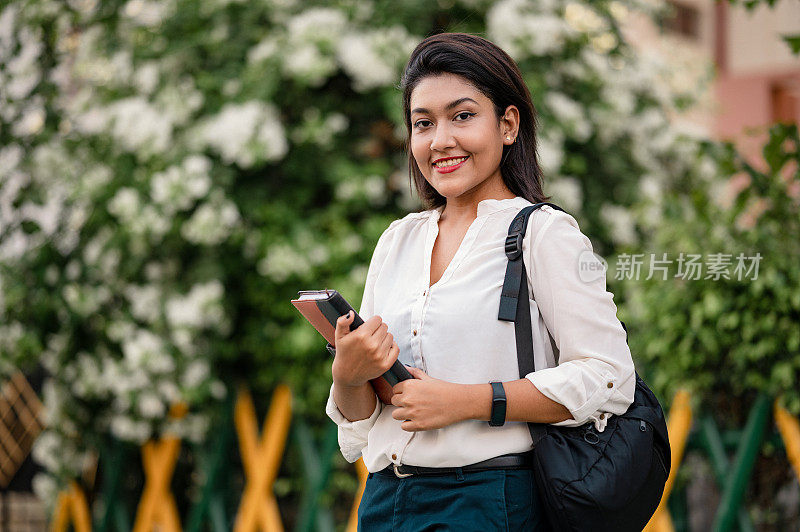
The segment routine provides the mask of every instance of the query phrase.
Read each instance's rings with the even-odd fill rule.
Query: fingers
[[[417,379],[424,380],[428,380],[432,378],[425,373],[422,369],[415,367],[409,367],[407,368],[410,374]]]
[[[370,318],[363,323],[358,329],[360,331],[368,337],[372,335],[379,327],[383,323],[381,317],[377,315]]]
[[[383,338],[378,349],[378,353],[382,354],[386,353],[388,357],[389,356],[395,344],[393,338],[392,334],[387,332],[387,333]]]
[[[337,320],[336,324],[335,337],[337,340],[343,337],[350,332],[350,325],[352,324],[355,315],[353,311],[351,311],[346,315],[340,316]]]
[[[389,352],[388,361],[390,364],[390,368],[398,358],[399,354],[399,347],[396,342],[393,342]]]
[[[410,420],[405,420],[401,425],[401,429],[408,432],[416,432],[421,430],[421,428],[414,422]]]

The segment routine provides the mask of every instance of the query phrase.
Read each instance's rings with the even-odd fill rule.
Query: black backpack
[[[643,529],[659,504],[671,466],[670,448],[665,419],[658,400],[637,373],[634,400],[624,415],[611,415],[603,432],[598,432],[591,421],[579,427],[559,427],[548,424],[528,423],[534,445],[533,474],[539,496],[545,508],[549,525],[556,531],[639,531]],[[535,370],[526,269],[522,257],[522,244],[529,217],[534,211],[544,205],[564,211],[552,203],[538,203],[521,210],[511,223],[505,245],[508,262],[502,293],[498,319],[515,323],[516,344],[521,378]]]

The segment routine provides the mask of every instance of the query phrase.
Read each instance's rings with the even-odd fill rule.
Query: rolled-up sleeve
[[[377,400],[375,409],[369,418],[356,421],[349,421],[342,415],[334,401],[333,396],[333,387],[332,385],[329,397],[326,407],[326,413],[338,426],[338,440],[341,452],[344,458],[349,462],[354,462],[360,458],[362,453],[362,449],[366,446],[368,439],[368,434],[378,417],[382,408],[382,403]]]
[[[601,430],[606,426],[604,413],[623,414],[632,402],[635,390],[635,377],[634,366],[624,330],[616,314],[617,310],[612,294],[606,290],[606,276],[604,271],[586,268],[587,264],[592,262],[592,246],[590,240],[582,233],[574,217],[559,211],[550,210],[532,215],[530,233],[534,241],[528,249],[528,261],[534,297],[546,326],[552,335],[559,352],[558,366],[532,372],[526,376],[543,395],[565,406],[575,419],[561,422],[554,425],[576,426],[593,419]]]
[[[381,411],[383,406],[380,400],[376,400],[376,406],[371,416],[363,420],[351,421],[344,417],[335,402],[333,396],[333,386],[331,386],[326,411],[327,416],[338,425],[338,441],[343,456],[349,462],[354,462],[362,455],[362,450],[367,444],[369,431],[375,423]],[[398,221],[394,221],[379,238],[373,253],[368,270],[362,302],[358,313],[365,321],[374,315],[374,292],[375,280],[382,266],[386,254],[385,250],[386,242]]]

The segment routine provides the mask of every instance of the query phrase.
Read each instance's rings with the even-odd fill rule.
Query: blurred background
[[[390,221],[423,208],[409,183],[398,82],[408,55],[422,38],[445,30],[485,35],[518,61],[539,114],[539,150],[547,194],[572,215],[609,265],[607,284],[626,323],[637,368],[669,412],[675,468],[653,530],[800,530],[800,187],[800,3],[795,0],[407,0],[250,0],[22,0],[0,2],[0,512],[0,530],[302,530],[349,530],[363,471],[340,457],[335,427],[323,413],[332,378],[325,342],[288,303],[300,289],[336,288],[358,308],[373,246]]]

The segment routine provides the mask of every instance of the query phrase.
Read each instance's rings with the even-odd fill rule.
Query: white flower
[[[312,87],[320,87],[325,81],[336,69],[336,61],[331,57],[322,56],[317,46],[311,43],[303,43],[302,45],[290,47],[286,52],[283,59],[283,69],[285,73],[291,77],[306,80]]]
[[[224,294],[222,283],[217,280],[213,280],[203,283],[194,285],[186,296],[173,296],[166,302],[166,317],[171,326],[175,328],[198,328],[216,325],[224,316],[222,301]]]
[[[347,21],[341,9],[327,8],[310,8],[288,20],[287,27],[290,42],[294,44],[305,42],[322,43],[335,43],[346,28]]]
[[[211,187],[211,179],[208,174],[211,164],[208,158],[198,155],[192,155],[183,161],[182,166],[172,166],[162,172],[156,173],[151,179],[151,197],[166,213],[170,214],[176,211],[185,210],[193,206],[196,200],[205,196]]]
[[[203,93],[198,90],[191,78],[183,77],[179,82],[166,84],[155,96],[155,104],[157,108],[167,116],[174,126],[182,126],[190,121],[194,112],[200,109],[205,99]]]
[[[653,174],[647,174],[642,177],[639,183],[639,187],[642,197],[652,201],[660,201],[662,194],[662,189],[661,180]]]
[[[177,436],[188,440],[194,443],[199,443],[204,440],[208,431],[210,423],[208,417],[198,414],[191,413],[181,419],[169,421],[167,430]]]
[[[35,474],[32,480],[32,489],[37,498],[41,501],[48,507],[54,507],[59,493],[59,486],[54,477],[50,474],[40,472],[40,473]],[[52,472],[56,470],[49,470]]]
[[[16,20],[20,6],[15,4],[7,4],[0,14],[0,60],[6,59],[13,50],[15,40],[14,30],[17,25]]]
[[[598,33],[608,30],[608,25],[607,21],[598,15],[597,12],[584,3],[570,2],[566,6],[564,12],[564,18],[571,27],[581,32],[588,33]]]
[[[186,388],[196,388],[203,384],[206,381],[210,374],[208,363],[202,360],[195,360],[190,363],[184,372],[181,384]]]
[[[119,189],[115,195],[110,201],[107,208],[110,213],[120,219],[120,222],[125,223],[132,221],[139,213],[141,207],[141,203],[139,195],[137,191],[131,188],[124,187]]]
[[[104,107],[99,106],[95,106],[88,109],[82,113],[74,116],[71,123],[78,132],[88,135],[94,135],[99,134],[107,128],[113,117]]]
[[[616,36],[610,32],[606,32],[595,36],[590,39],[590,43],[593,49],[599,53],[604,54],[615,48],[619,44]]]
[[[280,50],[278,42],[275,38],[270,36],[262,40],[248,51],[247,56],[247,62],[251,64],[261,62],[278,54]]]
[[[16,169],[22,160],[24,153],[23,147],[16,143],[12,143],[0,148],[0,177],[5,178],[0,184],[2,184],[4,189],[8,185],[4,182],[6,177],[12,175],[12,171]]]
[[[225,386],[222,382],[218,380],[214,380],[210,386],[210,393],[215,399],[220,400],[224,398],[227,394],[227,390]]]
[[[162,400],[154,393],[146,391],[142,393],[137,397],[136,404],[138,410],[142,417],[149,419],[158,419],[163,417],[167,411],[166,406]]]
[[[563,142],[563,136],[551,128],[547,133],[540,136],[538,140],[537,149],[539,163],[542,168],[547,174],[556,173],[559,171],[564,159]]]
[[[162,295],[160,289],[154,285],[148,285],[142,286],[130,285],[125,289],[125,294],[131,305],[131,313],[134,317],[147,323],[155,323],[160,316],[160,307]]]
[[[575,31],[559,16],[551,13],[532,11],[540,7],[534,3],[523,0],[505,0],[494,3],[487,13],[486,18],[488,38],[500,46],[513,58],[519,59],[528,53],[535,55],[548,55],[557,53],[563,48],[567,37]]]
[[[136,0],[129,0],[122,9],[122,14],[136,24],[145,27],[156,27],[160,25],[164,19],[170,16],[175,7],[173,3],[163,0],[156,1]]]
[[[54,430],[45,430],[37,437],[33,444],[32,453],[33,458],[40,464],[50,471],[57,471],[59,466],[59,457],[61,445],[61,439]]]
[[[127,416],[121,415],[117,415],[112,418],[110,428],[113,435],[121,440],[133,442],[138,444],[142,444],[150,438],[152,431],[149,423],[144,421],[137,421]]]
[[[120,321],[111,321],[106,330],[106,334],[108,335],[109,339],[115,342],[121,342],[125,339],[132,336],[135,331],[135,327],[133,323],[126,321]]]
[[[49,237],[53,235],[58,228],[64,206],[63,199],[54,193],[49,195],[46,204],[42,205],[36,204],[31,202],[27,202],[21,206],[19,212],[21,219],[35,222],[39,227],[43,233]]]
[[[601,217],[609,226],[610,233],[613,240],[618,244],[631,244],[635,242],[636,238],[636,234],[634,228],[634,221],[630,212],[624,207],[605,203],[600,210]]]
[[[196,345],[194,342],[194,338],[191,332],[186,329],[182,328],[172,331],[170,336],[173,343],[178,350],[184,355],[188,357],[193,357],[196,353]]]
[[[582,206],[583,194],[580,182],[576,178],[570,177],[562,177],[557,180],[550,183],[549,191],[556,199],[556,204],[562,204],[567,211],[574,213],[580,210]]]
[[[122,344],[122,349],[126,364],[130,369],[146,368],[155,373],[167,373],[174,370],[175,364],[171,357],[166,351],[166,347],[162,339],[151,332],[143,329],[138,329],[132,337],[123,339]]]
[[[44,108],[40,103],[36,102],[26,107],[20,120],[13,124],[12,129],[13,135],[17,137],[27,137],[35,135],[42,131],[45,123],[46,114]]]
[[[571,132],[575,139],[582,142],[587,140],[591,134],[593,128],[590,122],[585,118],[583,110],[579,104],[562,93],[553,91],[545,95],[545,102],[547,106],[555,116],[557,121],[565,126],[566,130]]]
[[[257,101],[249,101],[242,104],[226,104],[217,115],[206,120],[198,129],[195,134],[201,146],[210,146],[219,152],[225,164],[235,163],[244,168],[249,168],[258,161],[273,161],[281,159],[289,149],[283,126],[279,121],[277,109],[272,105]]]
[[[152,106],[143,97],[137,96],[119,100],[108,107],[112,115],[113,125],[111,133],[124,149],[134,153],[138,156],[148,156],[153,154],[166,152],[172,142],[172,133],[173,125],[168,114],[161,111]]]
[[[353,88],[361,93],[379,87],[393,85],[396,81],[404,61],[413,49],[417,40],[408,34],[404,27],[398,26],[378,30],[353,32],[342,37],[337,49],[337,57],[344,70],[353,80]]]
[[[157,386],[158,393],[164,398],[167,403],[172,404],[178,402],[181,398],[180,391],[178,387],[171,378],[169,379],[165,379],[160,381]]]
[[[103,285],[94,287],[94,286],[81,285],[74,283],[70,283],[63,288],[62,296],[64,300],[75,313],[83,317],[87,317],[97,312],[101,306],[110,300],[112,296],[111,292],[108,287]]]
[[[362,249],[363,249],[363,238],[357,234],[351,233],[343,238],[340,244],[341,244],[342,249],[345,253],[352,254],[356,253]]]
[[[3,69],[8,77],[4,80],[4,95],[11,100],[22,100],[28,96],[41,79],[40,56],[43,49],[42,32],[40,28],[32,28],[28,26],[22,26],[18,31],[15,40],[13,33],[13,26],[16,15],[16,9],[7,8],[4,12],[0,24],[11,24],[12,26],[3,29],[4,36],[0,41],[0,62],[5,62]],[[14,48],[14,39],[19,45],[19,52],[13,57],[9,57]]]
[[[269,248],[267,254],[257,265],[257,269],[260,274],[271,278],[277,282],[281,282],[285,280],[292,274],[304,275],[311,271],[311,265],[305,256],[297,252],[292,245],[278,244]]]
[[[228,237],[239,223],[240,217],[238,210],[232,202],[223,198],[221,194],[217,194],[208,201],[199,206],[188,220],[181,226],[181,235],[187,240],[194,243],[211,246],[221,243]]]
[[[601,89],[600,94],[602,101],[610,104],[616,113],[623,115],[629,115],[633,113],[636,103],[635,95],[631,91],[625,87],[613,84],[608,84]]]
[[[141,93],[149,95],[154,90],[158,83],[159,79],[159,71],[158,64],[154,61],[149,61],[136,70],[133,77],[135,86]]]

